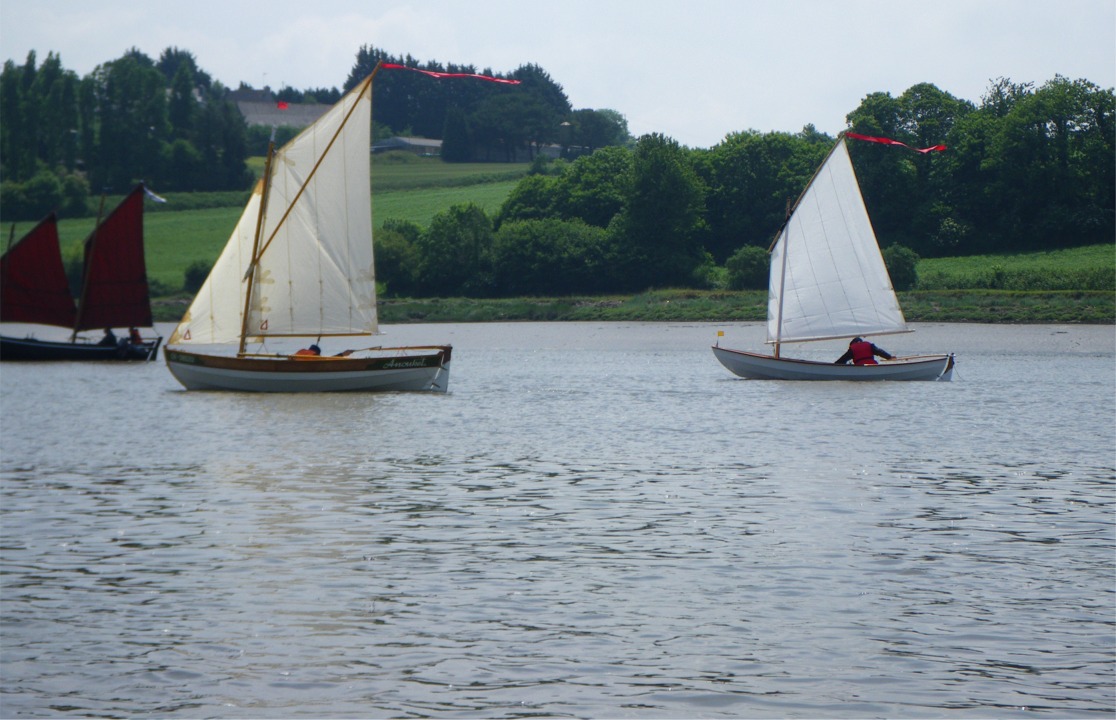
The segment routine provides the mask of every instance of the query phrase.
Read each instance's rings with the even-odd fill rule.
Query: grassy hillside
[[[983,289],[1025,291],[1070,290],[1086,290],[1109,291],[1116,290],[1116,245],[1109,244],[1077,248],[1025,253],[926,259],[918,263],[919,290]]]
[[[405,190],[439,187],[457,187],[516,181],[527,175],[530,165],[525,163],[444,163],[436,158],[421,158],[410,153],[392,152],[373,156],[372,167],[372,183],[374,196],[386,191]]]
[[[528,169],[527,164],[447,164],[431,158],[391,159],[375,159],[373,167],[373,221],[377,228],[387,219],[401,219],[427,227],[434,215],[460,203],[474,202],[491,215],[495,215],[508,195]],[[145,219],[146,256],[149,275],[157,291],[176,292],[183,284],[185,269],[195,261],[212,263],[223,247],[241,215],[247,192],[196,194],[166,194],[167,205],[148,204]],[[59,229],[64,258],[78,257],[81,243],[94,228],[95,218],[60,220]],[[34,224],[29,222],[16,226],[16,237],[30,230]],[[112,208],[122,198],[108,197],[105,206]],[[261,160],[252,167],[262,173]],[[175,210],[184,206],[192,209]]]
[[[519,181],[513,180],[460,187],[446,187],[407,191],[401,190],[373,193],[373,213],[375,226],[380,227],[386,219],[408,220],[426,228],[435,214],[445,211],[455,204],[471,202],[477,204],[491,217],[496,215],[507,197]]]

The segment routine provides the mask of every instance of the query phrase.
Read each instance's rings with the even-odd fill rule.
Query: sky
[[[155,59],[169,46],[192,53],[201,69],[225,85],[300,89],[343,86],[363,44],[421,61],[467,64],[505,74],[525,64],[536,64],[564,89],[574,109],[614,109],[626,117],[632,135],[660,133],[690,147],[711,147],[730,133],[751,130],[797,132],[809,124],[834,136],[867,95],[882,91],[897,97],[914,85],[928,81],[951,95],[977,103],[997,77],[1040,86],[1056,76],[1089,80],[1104,89],[1116,86],[1116,0],[775,0],[556,0],[540,3],[513,0],[167,0],[0,0],[0,56],[21,65],[33,49],[40,65],[50,51],[59,55],[63,67],[83,76],[134,47]]]

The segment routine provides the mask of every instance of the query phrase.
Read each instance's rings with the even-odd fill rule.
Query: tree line
[[[799,195],[837,139],[808,126],[798,133],[734,132],[710,149],[689,149],[658,133],[641,137],[631,147],[611,146],[568,162],[536,163],[536,172],[519,183],[494,218],[474,205],[457,206],[435,217],[428,228],[391,222],[376,236],[378,276],[393,294],[438,296],[541,295],[638,291],[651,287],[767,287],[767,247],[783,223],[788,205]],[[900,290],[915,287],[917,258],[1059,248],[1110,242],[1116,237],[1116,178],[1113,90],[1057,76],[1040,87],[999,79],[990,85],[979,106],[925,83],[914,86],[898,97],[874,92],[847,116],[852,132],[893,139],[916,149],[946,143],[947,151],[927,153],[850,140],[850,153],[894,282]]]
[[[64,216],[85,214],[88,194],[120,190],[141,179],[159,192],[245,190],[253,180],[246,164],[248,157],[265,153],[272,127],[248,127],[226,88],[200,69],[192,53],[168,47],[156,61],[135,49],[99,66],[84,79],[63,67],[59,56],[51,51],[40,66],[33,50],[21,66],[7,60],[0,75],[0,201],[8,218],[33,220],[53,210]],[[443,160],[502,162],[533,158],[541,146],[561,143],[568,155],[630,140],[625,118],[613,110],[573,109],[561,86],[537,65],[525,65],[504,77],[521,81],[515,86],[476,81],[440,82],[413,72],[382,72],[373,87],[374,140],[399,134],[441,139]],[[333,104],[383,61],[431,71],[496,75],[467,65],[447,65],[394,56],[367,46],[361,47],[344,88],[282,89],[274,96],[277,102]],[[295,135],[301,128],[274,128],[279,145]],[[253,89],[242,82],[239,89]]]
[[[397,134],[442,139],[441,157],[446,162],[485,161],[515,161],[524,150],[531,160],[543,146],[560,145],[565,156],[587,153],[604,146],[622,144],[631,140],[625,117],[615,110],[573,109],[561,85],[537,64],[526,64],[505,75],[470,65],[423,62],[410,56],[394,56],[370,46],[362,46],[344,87],[346,91],[357,85],[381,62],[441,73],[478,74],[520,82],[515,86],[471,80],[442,82],[418,73],[387,71],[378,74],[373,87],[373,118],[378,134]]]
[[[199,69],[191,53],[170,47],[156,61],[133,48],[118,59],[100,65],[84,79],[63,68],[59,56],[52,52],[40,66],[33,50],[21,67],[8,60],[0,73],[0,170],[4,177],[0,198],[7,216],[28,220],[54,210],[63,215],[85,215],[88,193],[119,192],[141,179],[158,191],[233,190],[248,188],[252,178],[247,168],[246,124],[234,105],[226,101],[227,89]]]
[[[534,173],[518,186],[494,218],[466,205],[438,216],[428,229],[394,225],[377,236],[381,279],[397,294],[460,295],[622,291],[655,286],[747,286],[763,273],[766,246],[835,139],[808,126],[797,132],[732,131],[714,147],[691,149],[657,133],[631,140],[623,116],[612,110],[573,110],[561,86],[537,65],[524,65],[504,77],[520,80],[515,86],[477,81],[438,81],[418,73],[385,70],[376,77],[373,100],[374,134],[412,134],[443,139],[444,160],[506,159],[523,150],[535,156]],[[891,138],[916,148],[945,143],[948,151],[923,154],[875,144],[852,142],[851,155],[877,233],[892,259],[1036,249],[1111,242],[1116,234],[1113,89],[1058,76],[1040,86],[995,79],[977,105],[924,82],[897,96],[871,93],[845,118],[851,131]],[[269,128],[248,129],[224,87],[199,69],[191,53],[169,47],[156,62],[134,49],[80,79],[52,53],[40,67],[33,52],[21,67],[6,61],[0,79],[0,200],[8,219],[36,219],[51,210],[84,212],[87,192],[123,188],[142,178],[157,191],[246,189],[252,180],[245,163]],[[433,71],[496,75],[489,69],[424,62],[362,46],[343,89],[349,89],[382,61]],[[278,97],[289,102],[337,101],[340,89],[282,90]],[[564,158],[551,163],[537,149],[557,143]]]

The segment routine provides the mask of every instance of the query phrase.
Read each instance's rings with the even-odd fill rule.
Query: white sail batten
[[[272,159],[260,241],[246,323],[242,323],[247,283],[263,187],[258,186],[220,257],[170,341],[176,344],[238,344],[242,326],[250,338],[376,334],[378,329],[372,235],[370,161],[371,85],[368,79],[345,96],[338,104],[278,151]]]
[[[863,201],[843,137],[834,148],[802,196],[772,249],[768,310],[768,343],[785,343],[908,332],[908,328],[894,291]]]

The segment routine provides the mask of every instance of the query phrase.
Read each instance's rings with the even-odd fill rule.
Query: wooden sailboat
[[[165,358],[170,372],[186,389],[268,392],[385,391],[447,391],[452,346],[386,347],[374,342],[378,327],[373,251],[370,173],[371,94],[374,71],[321,118],[278,151],[270,147],[264,176],[256,186],[219,259],[166,345]],[[324,355],[294,354],[295,346],[320,343],[338,346]]]
[[[7,328],[0,338],[0,357],[4,360],[149,360],[156,356],[162,337],[133,339],[126,335],[119,340],[107,333],[100,340],[79,336],[84,330],[119,328],[153,328],[153,323],[144,254],[143,204],[146,191],[142,184],[136,186],[104,220],[99,222],[85,242],[82,288],[76,306],[70,291],[60,251],[56,217],[52,213],[9,249],[0,261],[0,322],[50,326],[70,330],[70,339],[48,339],[36,336],[33,329],[21,336]]]
[[[882,335],[910,332],[892,286],[849,157],[844,136],[835,145],[795,205],[772,247],[769,281],[767,342],[775,347],[771,356],[716,346],[712,350],[719,361],[737,376],[754,379],[809,380],[950,380],[955,361],[952,354],[902,357],[876,364],[847,365],[781,357],[782,344]]]

